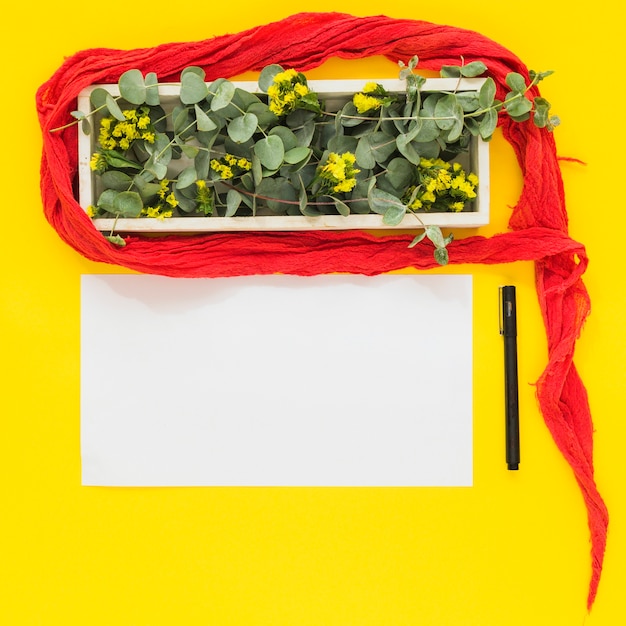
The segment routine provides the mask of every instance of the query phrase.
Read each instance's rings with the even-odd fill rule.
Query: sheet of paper
[[[266,276],[208,279],[180,279],[139,275],[84,275],[81,287],[81,444],[83,485],[109,486],[468,486],[472,484],[472,279],[466,275],[387,275],[371,277],[339,275],[308,277]]]

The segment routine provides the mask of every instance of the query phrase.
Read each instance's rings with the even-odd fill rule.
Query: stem
[[[114,221],[112,225],[111,230],[109,236],[113,236],[120,214],[118,212],[115,216]]]

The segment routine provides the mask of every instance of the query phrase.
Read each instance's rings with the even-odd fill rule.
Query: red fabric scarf
[[[227,78],[274,63],[304,71],[317,66],[331,57],[354,58],[383,55],[395,63],[417,54],[422,68],[438,70],[442,65],[483,60],[498,87],[498,97],[504,98],[506,73],[516,71],[527,77],[529,71],[518,58],[502,46],[476,32],[414,20],[394,19],[384,16],[360,17],[336,13],[304,13],[235,34],[225,35],[198,42],[168,44],[149,49],[129,50],[95,49],[82,51],[69,58],[37,92],[37,106],[43,137],[41,188],[46,217],[64,241],[90,260],[124,266],[140,272],[182,277],[206,277],[280,273],[309,275],[341,271],[371,275],[407,267],[426,269],[435,265],[428,243],[409,249],[410,236],[375,237],[362,232],[208,234],[157,238],[130,236],[125,247],[112,246],[95,228],[74,197],[77,169],[77,126],[52,134],[50,129],[67,124],[80,90],[94,83],[115,83],[125,70],[155,71],[161,81],[179,81],[181,69],[191,64],[204,67],[209,81],[221,77]],[[523,260],[536,262],[536,287],[547,334],[549,361],[537,384],[537,397],[546,423],[558,447],[574,472],[586,503],[591,537],[592,570],[587,605],[591,609],[599,582],[606,543],[608,512],[594,482],[592,447],[592,422],[585,389],[573,363],[574,346],[591,305],[581,278],[588,263],[584,247],[569,238],[563,189],[553,136],[531,124],[517,124],[501,118],[502,131],[515,150],[524,178],[523,191],[509,221],[512,231],[489,238],[475,236],[455,241],[449,247],[451,263],[504,263]]]

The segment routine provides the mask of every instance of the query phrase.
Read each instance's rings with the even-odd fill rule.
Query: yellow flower
[[[90,205],[86,208],[86,212],[89,217],[92,218],[97,214],[97,208],[92,205]]]
[[[352,190],[356,184],[356,178],[351,178],[342,181],[333,187],[333,191],[340,193],[348,192]]]
[[[159,182],[160,188],[158,192],[157,191],[159,198],[164,199],[168,191],[169,181],[166,179],[164,179]]]
[[[148,207],[144,208],[143,212],[147,217],[151,218],[155,218],[159,216],[159,207]]]
[[[378,85],[376,82],[370,81],[371,82],[367,82],[362,91],[367,94],[375,91],[378,89]]]
[[[273,81],[274,83],[278,84],[284,82],[291,82],[293,78],[297,78],[297,74],[296,70],[292,69],[288,69],[275,75]]]
[[[305,85],[301,83],[296,83],[294,86],[294,90],[297,95],[301,97],[308,94],[309,92],[309,88]]]
[[[334,153],[330,153],[324,165],[322,165],[319,171],[319,177],[322,183],[320,189],[320,193],[327,193],[329,189],[337,193],[346,193],[352,190],[356,184],[356,175],[360,170],[353,167],[356,160],[354,153],[346,152],[341,155]]]
[[[179,203],[175,196],[173,192],[171,192],[165,199],[165,200],[170,206],[174,207],[178,206]]]
[[[267,93],[269,98],[268,105],[271,112],[280,117],[295,110],[298,106],[301,99],[309,94],[310,90],[306,84],[306,79],[294,69],[289,69],[278,73],[274,76],[272,85],[268,87]],[[310,97],[306,102],[310,106]]]
[[[363,93],[358,93],[353,96],[353,103],[359,114],[363,114],[367,112],[378,110],[382,106],[382,102],[378,99],[371,96],[368,96]]]
[[[100,153],[94,153],[91,158],[90,163],[90,170],[98,172],[102,172],[106,170],[106,160],[104,156]]]

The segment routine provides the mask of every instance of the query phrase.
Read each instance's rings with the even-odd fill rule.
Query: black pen
[[[500,290],[500,333],[504,338],[505,393],[505,425],[506,461],[509,470],[518,470],[520,461],[519,411],[518,398],[517,340],[516,299],[515,286],[502,286]]]

